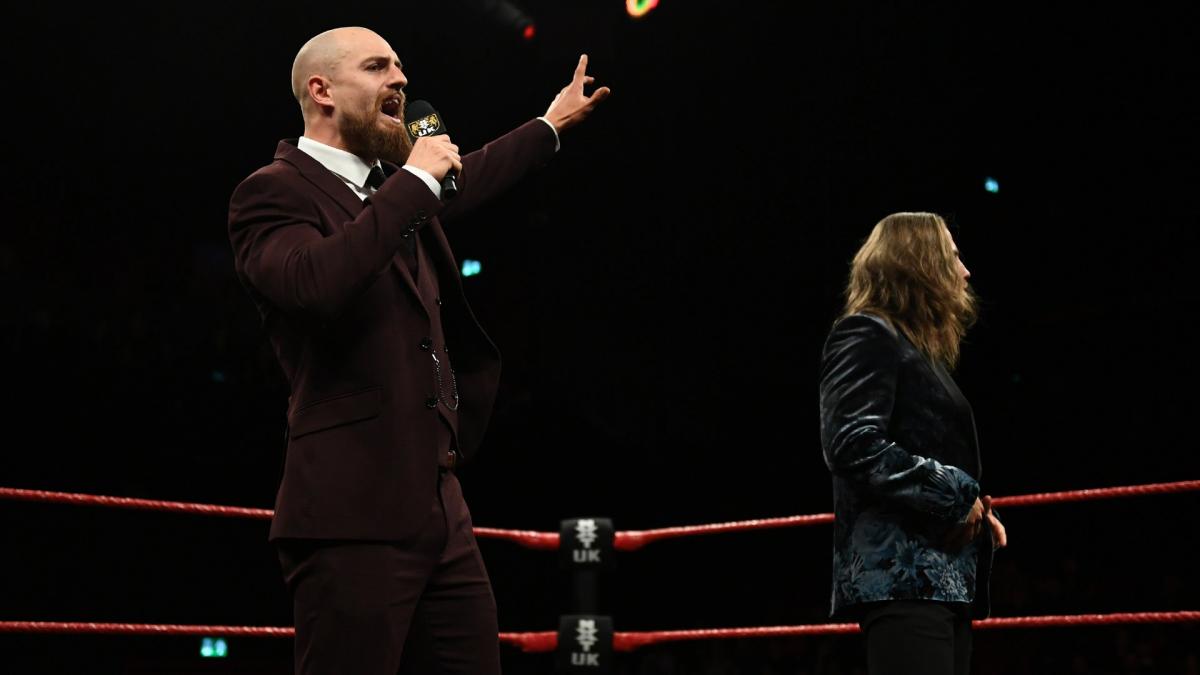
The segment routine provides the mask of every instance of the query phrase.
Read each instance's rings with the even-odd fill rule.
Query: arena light
[[[213,638],[205,637],[201,642],[200,655],[205,658],[223,658],[227,656],[228,651],[226,641],[221,638]]]
[[[474,0],[469,4],[481,15],[495,25],[506,31],[512,31],[527,41],[531,41],[535,38],[536,30],[533,19],[520,8],[507,0]]]
[[[461,268],[463,277],[468,277],[477,275],[481,273],[481,261],[470,259],[464,259]]]
[[[658,6],[660,0],[626,0],[626,8],[629,15],[634,18],[641,18]]]
[[[991,177],[987,177],[984,182],[984,188],[987,192],[995,194],[999,192],[999,184],[997,180]]]

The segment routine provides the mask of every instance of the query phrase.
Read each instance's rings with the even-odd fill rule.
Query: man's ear
[[[332,107],[333,103],[332,97],[330,92],[332,84],[329,80],[319,75],[313,75],[308,78],[306,85],[310,98],[319,105],[323,107]]]

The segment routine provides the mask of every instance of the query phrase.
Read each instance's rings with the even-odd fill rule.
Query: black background
[[[449,233],[459,259],[481,259],[483,274],[465,280],[476,313],[506,357],[503,385],[483,455],[460,473],[478,525],[554,531],[562,517],[609,516],[621,530],[829,511],[831,498],[817,431],[817,372],[821,341],[838,311],[848,260],[875,222],[894,210],[932,210],[947,216],[984,305],[956,376],[974,406],[985,457],[984,491],[996,495],[1197,479],[1195,346],[1198,144],[1196,12],[1180,10],[861,4],[672,2],[635,22],[617,0],[523,0],[538,35],[527,43],[469,2],[120,7],[23,6],[7,21],[6,222],[0,242],[1,338],[7,383],[0,485],[270,508],[280,475],[286,387],[233,270],[225,225],[232,187],[271,158],[277,140],[303,131],[287,78],[296,49],[313,34],[338,25],[367,25],[387,38],[405,63],[409,97],[433,101],[459,145],[469,150],[543,112],[583,52],[613,95],[586,124],[568,132],[552,165]],[[290,606],[262,522],[6,502],[0,504],[0,619],[290,625]],[[1200,609],[1195,496],[1189,494],[1006,510],[1011,546],[998,557],[995,615]],[[601,586],[601,605],[620,631],[826,622],[830,533],[817,527],[670,541],[623,557]],[[978,632],[976,672],[1197,672],[1195,625]],[[289,641],[234,638],[225,661],[200,660],[198,638],[1,635],[0,670],[7,672],[290,672]],[[672,644],[618,657],[622,673],[848,673],[863,669],[857,636]],[[553,556],[485,540],[503,631],[552,630],[571,587]],[[549,672],[552,658],[503,650],[507,673]]]

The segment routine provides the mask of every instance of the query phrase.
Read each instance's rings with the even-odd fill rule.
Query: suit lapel
[[[402,253],[398,252],[393,257],[392,262],[393,266],[426,315],[430,313],[425,306],[415,280],[412,275],[409,265]],[[386,178],[401,170],[399,166],[382,159],[380,163]],[[417,242],[415,236],[411,244],[415,247]],[[419,251],[413,254],[419,256]]]
[[[288,163],[295,167],[303,177],[327,195],[338,204],[351,216],[357,216],[363,209],[362,201],[342,180],[309,155],[302,151],[292,141],[280,141],[275,158]]]
[[[953,379],[941,363],[934,361],[930,365],[943,386],[964,413],[962,417],[966,422],[964,431],[968,432],[975,453],[976,467],[975,476],[978,480],[982,473],[982,469],[977,432],[972,409],[969,403]]]
[[[950,395],[960,407],[970,409],[969,403],[957,385],[941,363],[933,360],[926,359],[940,382]]]
[[[314,185],[345,210],[348,216],[355,218],[365,209],[365,203],[346,185],[343,180],[296,146],[294,141],[281,141],[278,146],[275,158],[293,165],[303,177]],[[420,294],[406,262],[398,252],[391,262],[407,288],[424,312],[429,313],[421,300]],[[390,175],[399,169],[396,165],[386,162],[381,162],[386,175]]]
[[[982,474],[982,469],[977,432],[974,419],[972,407],[956,383],[942,364],[927,357],[917,349],[905,335],[897,331],[893,333],[902,341],[905,348],[916,354],[918,359],[933,373],[941,385],[958,407],[961,412],[956,418],[961,425],[963,433],[968,434],[975,457],[975,471],[973,475],[978,479]]]

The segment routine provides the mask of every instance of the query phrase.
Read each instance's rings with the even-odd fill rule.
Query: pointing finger
[[[587,54],[582,54],[573,75],[572,84],[580,84],[583,82],[585,75],[587,63]]]

